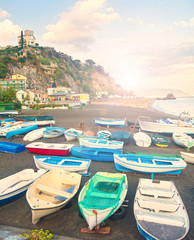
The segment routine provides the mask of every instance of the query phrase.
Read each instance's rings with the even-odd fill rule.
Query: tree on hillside
[[[95,62],[93,60],[89,59],[88,59],[85,61],[87,65],[91,68],[95,66]]]
[[[8,68],[7,67],[4,63],[0,62],[0,78],[5,78],[6,76],[7,71],[8,73]]]
[[[21,31],[21,49],[23,49],[24,44],[23,31]]]

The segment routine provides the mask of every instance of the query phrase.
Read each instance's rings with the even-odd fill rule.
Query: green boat
[[[42,121],[49,120],[53,120],[53,116],[47,115],[19,115],[15,116],[11,116],[17,121]]]
[[[127,174],[117,173],[97,172],[84,186],[81,191],[78,198],[78,203],[80,211],[82,215],[85,219],[89,226],[90,231],[98,225],[98,224],[102,223],[119,209],[125,198],[128,190],[128,183],[126,175]]]
[[[158,146],[159,147],[168,147],[170,143],[170,140],[162,135],[158,133],[155,133],[151,135],[152,143],[153,141],[154,145]]]

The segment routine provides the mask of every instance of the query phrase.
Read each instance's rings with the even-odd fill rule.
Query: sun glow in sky
[[[84,62],[87,59],[92,59],[95,63],[103,66],[105,70],[118,83],[127,90],[133,90],[139,88],[154,88],[179,89],[189,94],[194,95],[194,84],[193,86],[194,75],[194,0],[188,0],[120,0],[59,0],[55,1],[49,0],[5,0],[7,1],[0,0],[0,46],[13,45],[17,45],[17,37],[21,31],[28,29],[33,30],[37,42],[42,46],[49,46],[53,47],[57,50],[72,56],[73,59],[79,59]]]

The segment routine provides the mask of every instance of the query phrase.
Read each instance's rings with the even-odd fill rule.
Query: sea
[[[158,111],[169,114],[171,114],[177,117],[183,118],[194,118],[194,97],[180,97],[175,99],[169,100],[157,100],[152,103],[152,108],[153,108]]]

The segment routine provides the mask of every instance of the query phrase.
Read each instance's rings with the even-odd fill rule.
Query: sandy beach
[[[129,187],[126,199],[129,199],[129,205],[126,209],[126,215],[124,219],[115,221],[111,220],[107,220],[105,225],[112,228],[110,235],[96,234],[88,234],[79,232],[83,228],[88,226],[84,219],[79,217],[79,212],[77,200],[79,191],[72,200],[72,207],[63,209],[51,215],[45,217],[40,220],[37,225],[33,225],[31,221],[31,211],[26,200],[25,195],[13,202],[0,208],[0,224],[4,225],[30,229],[38,229],[43,228],[44,230],[48,229],[51,233],[63,236],[71,237],[77,239],[85,239],[130,240],[144,239],[139,232],[137,228],[133,212],[133,202],[139,178],[150,178],[149,174],[127,174]],[[81,122],[84,123],[84,131],[90,130],[96,133],[98,129],[93,120],[98,117],[121,118],[136,122],[138,116],[149,116],[155,119],[168,116],[162,113],[157,112],[151,109],[130,107],[128,106],[118,106],[102,104],[92,104],[83,109],[61,110],[57,109],[49,110],[34,110],[22,111],[22,114],[30,114],[53,115],[55,121],[57,126],[61,126],[68,128],[77,127]],[[185,239],[190,240],[194,240],[194,209],[193,205],[194,199],[194,165],[188,164],[186,169],[178,176],[165,175],[155,174],[155,179],[174,181],[187,210],[190,220],[190,230]],[[33,159],[33,154],[27,150],[18,154],[0,153],[0,179],[27,168],[36,168]],[[137,147],[131,137],[130,143],[124,147],[124,152],[147,152],[151,153],[180,154],[181,149],[173,142],[171,137],[167,136],[171,141],[169,148],[161,148],[157,147],[152,144],[149,148],[143,148]],[[91,178],[97,171],[114,172],[118,172],[115,167],[113,162],[97,162],[93,161],[90,168]],[[25,144],[30,143],[23,141],[23,136],[18,136],[8,140],[0,137],[0,141],[6,141]],[[40,141],[47,142],[63,143],[66,141],[64,136],[53,139],[40,139]],[[127,125],[123,129],[115,128],[110,128],[109,131],[132,131]],[[80,189],[89,178],[82,178]],[[73,144],[79,145],[76,140]],[[194,148],[189,152],[194,153]]]

